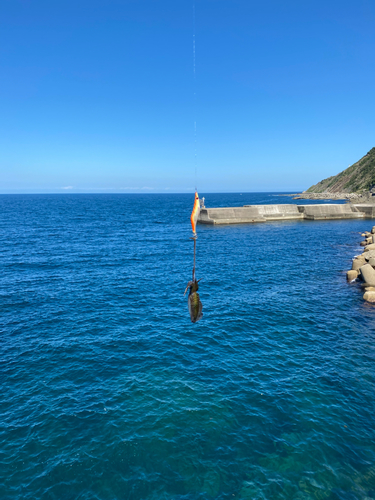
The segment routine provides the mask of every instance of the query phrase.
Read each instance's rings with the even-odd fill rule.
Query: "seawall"
[[[198,224],[227,224],[254,223],[281,220],[321,220],[344,219],[375,218],[375,205],[347,204],[310,204],[306,205],[284,204],[279,204],[275,205],[245,205],[241,207],[207,208],[201,208]]]

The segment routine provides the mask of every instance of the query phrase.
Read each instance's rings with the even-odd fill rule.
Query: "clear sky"
[[[0,0],[0,193],[51,192],[187,192],[194,190],[193,31],[193,0]],[[195,0],[196,24],[196,54],[197,186],[203,192],[258,191],[297,191],[337,173],[356,161],[375,145],[375,0]]]

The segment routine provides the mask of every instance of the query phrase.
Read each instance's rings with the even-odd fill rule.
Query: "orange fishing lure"
[[[195,197],[193,209],[192,211],[190,221],[191,219],[192,230],[195,238],[196,236],[196,226],[200,211],[200,206],[199,197],[197,192],[195,192]]]

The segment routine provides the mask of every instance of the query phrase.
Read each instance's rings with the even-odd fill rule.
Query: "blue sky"
[[[193,21],[193,0],[104,0],[1,0],[0,8],[0,193],[53,192],[187,192],[194,190]],[[197,184],[201,192],[255,191],[298,191],[342,170],[356,161],[375,145],[375,4],[373,0],[342,1],[195,0],[196,24],[196,60]]]

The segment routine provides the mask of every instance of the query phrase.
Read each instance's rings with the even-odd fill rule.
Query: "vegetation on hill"
[[[370,190],[375,187],[375,146],[363,157],[357,162],[340,173],[335,176],[330,177],[321,181],[315,185],[312,186],[305,192],[310,193],[356,193]]]

